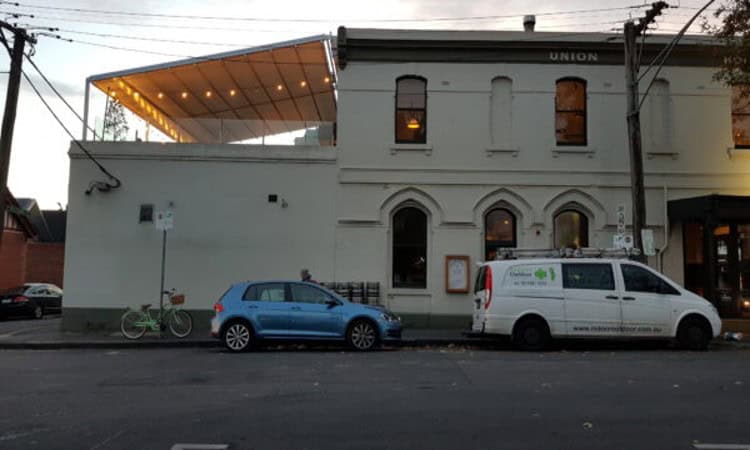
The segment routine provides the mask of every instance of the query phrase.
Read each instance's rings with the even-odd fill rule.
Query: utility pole
[[[1,232],[4,228],[5,208],[5,200],[8,191],[7,182],[14,128],[22,70],[23,52],[26,41],[36,43],[35,39],[27,34],[25,29],[18,28],[0,20],[0,28],[10,31],[14,36],[11,54],[11,63],[8,81],[5,108],[0,135],[0,236],[2,236]],[[3,244],[0,238],[0,246]],[[2,43],[7,46],[7,42]]]
[[[647,12],[645,17],[640,19],[638,25],[631,21],[627,22],[624,27],[624,43],[625,71],[627,99],[627,121],[630,156],[632,211],[634,247],[640,251],[638,258],[642,262],[646,260],[641,233],[646,223],[646,211],[640,118],[639,77],[640,64],[639,57],[640,53],[636,47],[637,39],[663,10],[669,6],[663,0],[652,4],[652,8]]]

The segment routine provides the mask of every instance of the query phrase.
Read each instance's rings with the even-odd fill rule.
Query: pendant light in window
[[[412,118],[408,121],[407,126],[407,128],[410,129],[418,129],[422,126],[416,118]]]

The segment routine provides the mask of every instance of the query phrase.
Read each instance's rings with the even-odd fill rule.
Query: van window
[[[563,263],[563,287],[569,289],[615,290],[615,285],[611,264],[607,263]]]
[[[483,290],[485,285],[486,271],[489,266],[481,266],[478,271],[475,282],[474,293],[477,293]]]
[[[622,264],[621,267],[626,291],[633,292],[640,292],[661,294],[674,295],[680,295],[678,291],[659,277],[644,268],[629,264]]]

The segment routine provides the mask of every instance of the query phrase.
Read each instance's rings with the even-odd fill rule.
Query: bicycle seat
[[[151,306],[151,304],[144,304],[142,305],[141,306],[141,310],[144,311],[148,310]]]

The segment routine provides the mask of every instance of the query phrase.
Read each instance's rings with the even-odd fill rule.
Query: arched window
[[[506,209],[497,208],[488,212],[485,217],[485,260],[488,261],[496,258],[498,248],[512,248],[516,247],[516,219],[514,215]]]
[[[406,76],[397,79],[396,86],[395,139],[397,143],[426,143],[426,87],[427,81],[420,77]]]
[[[419,209],[414,207],[406,207],[397,211],[393,217],[392,230],[393,234],[392,239],[392,284],[394,288],[426,288],[427,248],[427,215]]]
[[[491,142],[493,146],[498,147],[508,146],[512,145],[512,82],[509,78],[503,77],[498,77],[492,80],[491,91],[491,108],[490,112],[491,122]]]
[[[557,214],[554,219],[554,238],[555,248],[571,248],[575,249],[588,247],[588,218],[582,213],[575,210],[564,210]]]
[[[586,84],[585,80],[574,78],[564,78],[557,81],[556,85],[555,106],[555,116],[556,138],[557,145],[587,145],[586,108]]]
[[[656,79],[652,86],[649,100],[650,108],[650,123],[649,129],[651,138],[651,142],[655,147],[656,151],[663,151],[670,146],[671,129],[670,104],[670,86],[668,81],[663,79]]]

